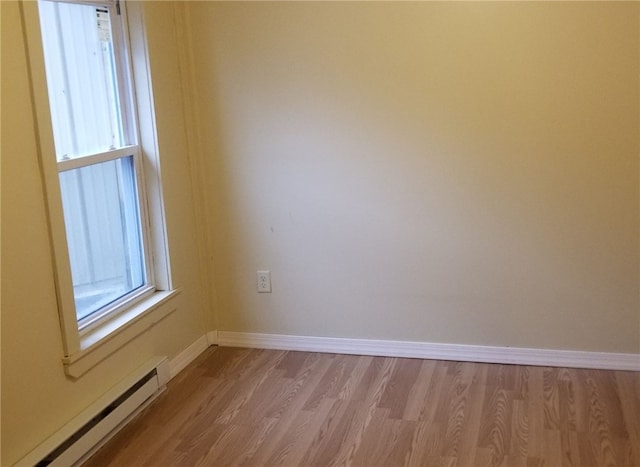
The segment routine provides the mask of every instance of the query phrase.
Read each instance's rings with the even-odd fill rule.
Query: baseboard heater
[[[18,467],[62,466],[66,467],[80,464],[85,461],[105,443],[131,419],[159,395],[165,387],[169,379],[169,365],[166,357],[156,357],[121,382],[17,463]]]

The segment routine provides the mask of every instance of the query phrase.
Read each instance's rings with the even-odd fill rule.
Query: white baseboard
[[[632,354],[521,348],[400,341],[298,336],[219,331],[210,333],[216,335],[215,342],[221,346],[322,352],[348,354],[445,360],[526,365],[617,370],[640,371],[640,354]]]
[[[218,343],[218,331],[210,331],[206,333],[206,335],[207,341],[209,346],[217,345]]]
[[[174,377],[210,346],[208,339],[208,334],[202,336],[175,357],[169,361],[170,374],[170,378]]]

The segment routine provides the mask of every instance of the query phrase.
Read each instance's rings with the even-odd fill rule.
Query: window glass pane
[[[140,220],[136,192],[133,156],[59,173],[71,266],[77,317],[81,320],[117,299],[145,284],[144,265],[140,233]]]
[[[118,94],[117,76],[114,57],[113,38],[108,9],[103,7],[47,1],[40,1],[39,6],[49,95],[57,159],[62,160],[124,146],[122,114]]]

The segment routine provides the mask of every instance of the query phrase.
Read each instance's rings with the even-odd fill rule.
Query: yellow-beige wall
[[[174,357],[208,330],[238,331],[613,352],[640,353],[640,3],[272,3],[162,2],[145,4],[172,267],[176,285],[183,288],[177,311],[74,383],[63,375],[51,257],[22,30],[17,3],[2,1],[2,15],[2,465],[11,465],[153,354]],[[255,294],[255,270],[272,270],[273,294]]]
[[[177,61],[177,44],[173,7],[170,3],[146,4],[145,9],[154,88],[171,264],[175,286],[183,288],[176,300],[176,311],[141,336],[124,347],[75,382],[66,378],[62,366],[62,341],[58,321],[51,255],[42,185],[39,168],[26,57],[18,3],[4,0],[1,4],[2,14],[2,115],[2,340],[2,454],[1,465],[11,465],[70,420],[137,367],[156,354],[174,357],[207,331],[206,296],[202,290],[199,268],[200,254],[196,249],[198,233],[192,196],[191,175],[188,163],[185,125],[182,110],[182,92]]]
[[[639,119],[639,3],[610,2],[356,2],[246,3],[192,2],[189,7],[211,218],[216,222],[212,244],[218,330],[634,353],[640,352]],[[273,294],[254,294],[254,274],[259,268],[272,271]]]

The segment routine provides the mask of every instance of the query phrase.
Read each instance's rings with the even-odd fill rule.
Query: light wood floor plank
[[[87,462],[86,466],[348,466],[581,466],[640,466],[640,373],[458,362],[213,347],[170,382],[166,391]]]

